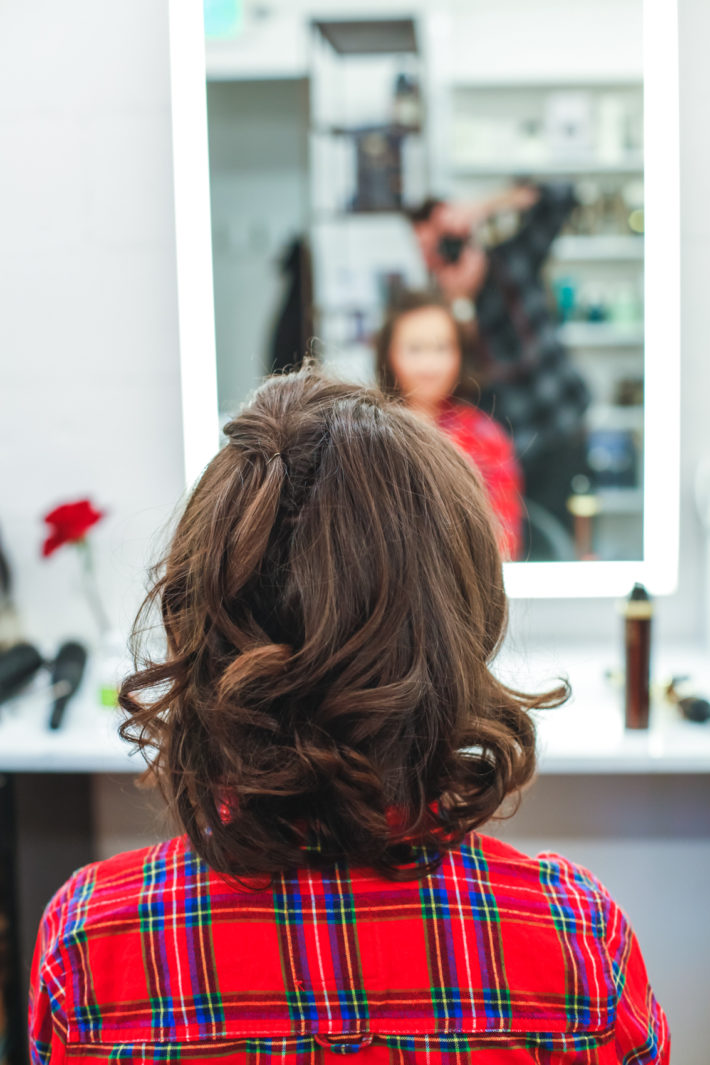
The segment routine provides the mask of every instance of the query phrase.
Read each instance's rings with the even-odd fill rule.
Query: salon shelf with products
[[[642,262],[644,257],[644,241],[641,235],[565,235],[558,238],[553,245],[552,256],[559,262]]]
[[[550,249],[544,268],[550,296],[558,312],[558,336],[590,388],[591,400],[586,416],[588,472],[577,478],[582,496],[570,501],[570,509],[589,492],[587,518],[575,516],[575,526],[591,528],[592,557],[604,559],[635,558],[643,551],[644,357],[644,212],[643,84],[630,70],[627,77],[603,79],[511,79],[507,84],[452,81],[448,93],[450,148],[449,190],[454,199],[484,201],[507,181],[570,182],[578,204]],[[513,213],[483,227],[481,240],[493,244],[512,235],[520,221]]]
[[[422,200],[428,191],[428,134],[422,26],[417,19],[403,18],[383,22],[364,19],[356,21],[316,21],[312,24],[309,57],[310,76],[309,165],[309,236],[312,254],[315,331],[328,364],[351,377],[372,379],[372,354],[363,350],[378,325],[392,284],[422,285],[424,276],[404,209]]]
[[[450,81],[450,88],[458,92],[480,92],[515,91],[519,90],[545,92],[565,90],[585,91],[606,90],[611,86],[620,89],[638,89],[641,83],[641,74],[640,69],[617,70],[614,74],[597,71],[594,76],[560,76],[550,77],[549,72],[533,77],[529,74],[521,74],[519,70],[510,68],[503,76],[492,77],[466,76],[453,76]]]
[[[643,327],[631,325],[620,326],[614,323],[606,322],[566,322],[559,325],[559,337],[569,348],[642,348],[644,341]]]
[[[591,407],[586,416],[587,423],[589,428],[612,428],[633,431],[643,431],[645,412],[643,406],[638,404],[625,405],[597,402]]]
[[[494,669],[513,686],[534,688],[553,684],[562,673],[568,675],[574,695],[565,707],[537,713],[541,774],[710,773],[710,724],[694,724],[683,719],[674,706],[657,697],[651,711],[651,726],[647,731],[629,732],[623,728],[622,689],[607,678],[607,673],[620,665],[622,652],[620,641],[618,647],[560,646],[555,649],[529,649],[524,655],[504,648]],[[92,698],[91,668],[80,690],[68,709],[63,727],[55,732],[47,729],[47,705],[41,698],[19,699],[3,707],[0,719],[0,773],[101,773],[138,774],[145,764],[117,735],[118,712],[101,707]],[[661,683],[680,672],[691,677],[699,695],[710,695],[710,658],[704,648],[662,647],[654,658],[654,674]]]
[[[510,80],[493,84],[462,83],[454,79],[448,86],[453,171],[464,176],[491,176],[522,174],[546,176],[560,176],[637,174],[643,172],[643,85],[639,76],[621,81],[614,79],[574,83],[566,79],[541,81]]]
[[[530,161],[523,158],[476,163],[454,162],[452,169],[453,176],[460,178],[503,178],[512,175],[520,175],[539,179],[593,175],[635,175],[643,173],[643,164],[642,157],[634,156],[614,162],[605,162],[593,159]]]
[[[610,262],[635,263],[644,261],[644,241],[641,235],[578,235],[570,234],[559,237],[553,245],[552,254],[555,260],[559,262],[581,263],[588,262]],[[327,209],[323,208],[312,211],[312,218],[320,223],[330,223],[343,226],[354,223],[375,225],[379,222],[389,222],[400,227],[406,224],[401,210],[383,209],[362,210],[348,209]]]

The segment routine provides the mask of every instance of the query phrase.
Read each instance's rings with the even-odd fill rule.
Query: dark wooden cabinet
[[[91,779],[88,774],[32,774],[0,774],[0,1065],[27,1065],[27,1000],[31,962],[37,930],[45,906],[53,894],[75,870],[94,858],[90,787]]]

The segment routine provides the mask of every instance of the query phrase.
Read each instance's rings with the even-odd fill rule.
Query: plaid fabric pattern
[[[514,236],[489,250],[489,265],[485,280],[476,298],[479,345],[487,380],[480,402],[481,407],[504,425],[513,438],[517,453],[524,467],[556,447],[580,428],[582,415],[589,404],[590,396],[586,383],[572,364],[558,337],[557,327],[542,274],[542,268],[550,247],[576,203],[572,186],[567,184],[541,185],[539,200],[526,213],[520,229]]]
[[[473,462],[482,476],[493,511],[499,522],[499,547],[505,560],[519,559],[522,550],[523,492],[522,474],[511,439],[494,420],[470,404],[449,400],[444,404],[438,419],[438,426]]]
[[[56,1065],[79,1058],[103,1062],[217,1062],[296,1065],[326,1061],[333,1055],[357,1054],[360,1065],[446,1065],[574,1062],[580,1065],[668,1063],[670,1046],[666,1019],[650,988],[636,938],[621,910],[591,873],[554,854],[528,858],[499,841],[473,833],[424,881],[390,882],[365,869],[336,864],[320,870],[305,868],[280,877],[274,886],[236,884],[214,872],[193,854],[184,837],[88,866],[76,872],[47,906],[40,928],[32,969],[29,1017],[32,1065]]]

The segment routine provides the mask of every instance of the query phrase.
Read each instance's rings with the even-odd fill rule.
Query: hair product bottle
[[[653,604],[644,586],[637,582],[625,603],[624,611],[625,623],[625,657],[626,661],[625,682],[625,727],[631,729],[649,728],[649,707],[651,631],[653,611]]]

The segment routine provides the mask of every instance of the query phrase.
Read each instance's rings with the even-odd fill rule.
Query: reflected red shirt
[[[437,420],[439,427],[474,463],[481,473],[493,509],[500,523],[499,546],[504,559],[513,560],[519,559],[522,553],[523,491],[523,476],[511,439],[497,422],[473,405],[450,399],[443,407]]]
[[[40,927],[31,976],[30,1029],[32,1063],[57,1065],[74,1060],[108,1061],[327,1065],[333,1054],[356,1053],[358,1065],[444,1065],[489,1064],[600,1065],[668,1063],[670,1050],[666,1019],[651,990],[637,940],[624,914],[590,872],[554,854],[528,858],[502,842],[473,832],[443,860],[441,867],[421,881],[391,882],[369,870],[336,863],[320,870],[303,869],[278,877],[272,887],[250,890],[215,873],[192,851],[184,837],[87,866],[75,873],[48,905]]]

